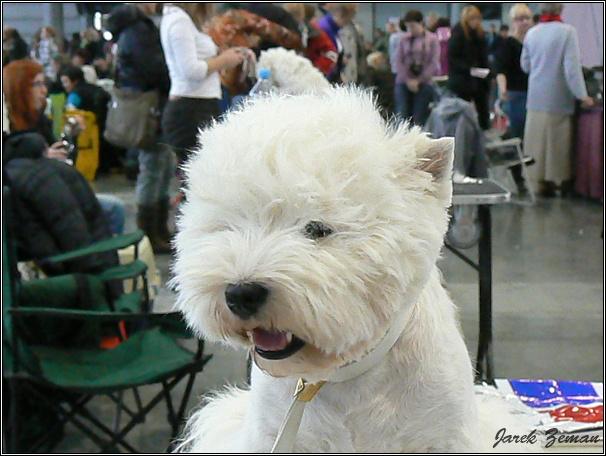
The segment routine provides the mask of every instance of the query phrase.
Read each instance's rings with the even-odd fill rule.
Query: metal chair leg
[[[529,193],[530,197],[530,204],[534,205],[536,201],[536,196],[533,184],[530,178],[527,167],[524,154],[520,143],[516,144],[516,149],[521,165],[522,175]]]

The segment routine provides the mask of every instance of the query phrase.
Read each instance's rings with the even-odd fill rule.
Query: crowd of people
[[[595,101],[588,95],[581,69],[578,38],[574,28],[561,20],[562,3],[541,3],[541,13],[535,16],[527,4],[517,3],[509,10],[509,23],[484,31],[482,13],[475,5],[463,8],[459,21],[452,25],[449,18],[410,9],[398,20],[391,20],[367,39],[356,21],[359,3],[291,3],[278,4],[256,3],[206,3],[127,3],[114,7],[105,25],[112,38],[108,42],[92,27],[63,39],[49,24],[39,29],[30,43],[10,24],[3,28],[3,185],[10,187],[18,257],[20,262],[35,262],[44,275],[101,271],[120,262],[116,252],[90,256],[61,266],[42,261],[50,256],[80,248],[124,232],[126,204],[114,195],[96,193],[88,180],[74,165],[74,136],[57,134],[66,113],[74,109],[92,114],[99,132],[99,175],[117,169],[135,183],[136,225],[146,233],[155,254],[171,254],[170,214],[179,197],[171,201],[170,190],[201,138],[198,131],[248,94],[256,80],[255,63],[262,50],[274,47],[288,48],[309,59],[331,84],[371,87],[385,118],[406,121],[447,134],[448,125],[459,122],[450,113],[461,113],[469,123],[466,135],[456,140],[455,165],[481,147],[483,134],[493,128],[493,107],[497,99],[508,119],[508,128],[501,138],[520,137],[526,154],[534,157],[533,175],[543,197],[569,194],[572,180],[571,158],[573,122],[576,107],[590,108]],[[125,149],[104,139],[108,110],[116,88],[134,95],[157,92],[158,103],[151,143]],[[472,156],[464,170],[481,177],[486,170],[486,164]],[[29,424],[28,413],[54,420],[53,412],[33,408],[21,418]],[[525,187],[519,167],[511,170],[522,194]],[[87,127],[78,115],[65,123],[79,130]],[[121,283],[109,291],[116,296],[123,292]]]
[[[478,7],[471,5],[462,9],[460,21],[452,26],[448,19],[431,14],[425,19],[420,11],[411,10],[398,22],[387,23],[385,35],[380,33],[369,61],[377,61],[376,53],[387,54],[395,81],[393,88],[388,88],[395,102],[391,107],[396,115],[422,126],[427,125],[432,103],[436,104],[444,95],[457,97],[457,106],[462,106],[461,99],[472,104],[480,130],[487,131],[494,129],[495,104],[501,105],[507,117],[508,128],[500,137],[506,139],[516,137],[522,140],[525,153],[536,161],[531,174],[538,187],[540,196],[551,197],[569,195],[572,185],[572,152],[573,116],[577,108],[588,109],[596,103],[588,94],[583,77],[578,37],[574,27],[563,23],[561,15],[563,3],[545,3],[540,5],[540,13],[535,15],[526,3],[516,3],[508,12],[510,24],[503,23],[499,29],[492,23],[489,31],[484,31],[482,13]],[[518,166],[511,170],[521,194],[527,191]],[[389,100],[390,93],[378,98]]]
[[[358,3],[324,3],[318,8],[309,3],[285,3],[283,7],[266,3],[224,3],[220,8],[210,3],[128,3],[114,8],[105,26],[113,38],[107,42],[91,27],[67,40],[57,36],[52,26],[42,27],[29,45],[15,28],[6,25],[3,32],[3,91],[7,106],[10,131],[3,137],[12,152],[3,156],[4,174],[19,184],[20,159],[63,162],[67,160],[64,144],[56,139],[48,118],[48,94],[65,93],[66,107],[94,112],[101,127],[100,173],[119,165],[135,185],[138,226],[146,232],[156,253],[171,252],[169,222],[170,203],[169,188],[197,144],[199,128],[217,119],[239,97],[245,96],[256,80],[250,70],[262,50],[277,46],[293,49],[305,57],[333,84],[355,84],[373,88],[385,116],[399,118],[424,126],[440,97],[449,94],[472,105],[480,130],[493,129],[492,114],[495,98],[501,102],[510,124],[504,137],[523,137],[526,153],[536,158],[536,176],[542,195],[550,197],[570,183],[571,121],[577,99],[584,108],[592,106],[583,82],[576,33],[560,16],[562,4],[544,4],[540,15],[534,15],[527,5],[519,2],[509,11],[510,24],[484,31],[481,11],[475,6],[464,7],[459,21],[452,26],[448,18],[409,9],[399,21],[391,20],[366,40],[356,20]],[[137,94],[156,90],[159,95],[159,116],[154,145],[124,150],[103,140],[103,130],[112,85]],[[86,204],[84,217],[101,213],[118,215],[103,233],[116,233],[125,225],[119,214],[124,212],[117,200],[97,195],[97,204]],[[53,162],[47,173],[61,174]],[[67,244],[56,248],[67,249],[75,246]],[[30,135],[39,134],[41,141]]]

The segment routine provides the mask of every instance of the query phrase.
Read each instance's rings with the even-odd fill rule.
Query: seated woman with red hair
[[[109,222],[93,190],[82,174],[75,168],[65,163],[66,153],[59,142],[54,141],[50,120],[43,114],[47,93],[42,66],[30,60],[16,60],[3,68],[3,87],[8,113],[10,128],[9,136],[3,137],[3,184],[10,187],[13,200],[14,220],[19,228],[16,232],[19,259],[24,261],[40,259],[86,246],[112,236]],[[86,257],[67,265],[57,266],[41,265],[48,275],[72,272],[85,272],[101,270],[119,263],[116,252]]]

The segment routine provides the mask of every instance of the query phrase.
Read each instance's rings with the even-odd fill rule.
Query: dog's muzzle
[[[254,316],[267,301],[269,290],[262,284],[254,282],[252,283],[247,283],[229,284],[226,289],[225,296],[227,305],[232,312],[241,319],[246,320]]]

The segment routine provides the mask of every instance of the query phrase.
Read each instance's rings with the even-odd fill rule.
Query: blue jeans
[[[508,91],[509,101],[503,103],[502,107],[509,120],[509,129],[512,134],[512,137],[516,137],[523,138],[526,116],[526,108],[527,92],[515,91]]]
[[[172,148],[165,145],[156,145],[155,149],[150,151],[144,150],[139,150],[139,173],[137,177],[136,188],[136,199],[138,206],[149,206],[154,205],[161,201],[169,199],[169,187],[175,171],[176,162]]]
[[[436,92],[432,86],[425,84],[421,84],[417,93],[411,92],[405,84],[396,84],[394,93],[395,97],[395,105],[396,113],[403,119],[412,118],[413,123],[420,126],[424,125],[429,117],[430,113],[430,103],[436,99]]]
[[[115,196],[107,194],[97,194],[97,199],[110,223],[112,234],[122,234],[124,231],[126,216],[126,208],[124,202]]]

